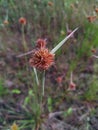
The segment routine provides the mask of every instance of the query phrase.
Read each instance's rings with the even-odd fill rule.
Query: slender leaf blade
[[[76,29],[71,32],[73,33],[70,33],[66,38],[65,36],[65,40],[64,38],[59,44],[58,42],[58,45],[51,50],[52,55],[53,54],[66,42],[74,33],[75,32],[79,29],[77,27]]]

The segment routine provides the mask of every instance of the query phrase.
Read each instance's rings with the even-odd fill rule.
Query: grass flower
[[[17,124],[15,123],[13,123],[11,127],[11,130],[18,130],[19,129]]]
[[[98,8],[96,6],[95,11],[97,14],[98,12]]]
[[[76,84],[74,82],[70,82],[68,90],[74,91],[75,89],[76,91]]]
[[[26,21],[27,23],[26,18],[22,17],[19,19],[19,23],[23,25],[26,25]]]
[[[57,83],[60,84],[61,84],[63,80],[63,76],[58,76],[56,79]]]
[[[34,74],[35,78],[37,87],[35,85],[34,88],[34,95],[32,95],[32,99],[33,97],[35,101],[34,102],[34,108],[38,110],[36,112],[34,109],[34,113],[36,117],[35,120],[35,126],[34,126],[36,130],[38,130],[39,124],[40,123],[39,120],[41,116],[43,110],[42,105],[43,107],[43,98],[45,94],[45,74],[46,70],[54,64],[54,60],[56,51],[74,34],[74,32],[76,32],[78,28],[77,28],[74,30],[66,37],[59,43],[50,51],[46,47],[46,40],[40,39],[38,39],[36,43],[36,47],[31,51],[25,53],[18,56],[16,57],[20,57],[24,56],[29,55],[31,54],[31,58],[29,59],[29,63],[32,68],[33,66]],[[42,70],[42,79],[39,83],[39,78],[38,76],[37,69]],[[39,93],[38,92],[40,84],[42,85],[42,94],[40,94],[40,101],[38,95]],[[57,78],[57,82],[58,82],[60,86],[63,78],[63,76],[62,78],[61,76]],[[16,129],[11,129],[14,130]]]
[[[47,43],[46,44],[46,40],[42,39],[38,39],[36,42],[36,47],[39,48],[45,48]]]
[[[96,16],[88,16],[87,18],[90,23],[91,21],[91,23],[95,21],[96,20]]]
[[[8,20],[4,20],[3,23],[4,25],[8,25],[9,23],[9,21]]]
[[[48,4],[49,6],[53,6],[55,4],[53,2],[49,1]]]
[[[69,91],[73,91],[76,90],[76,85],[73,81],[72,77],[72,73],[71,71],[70,82],[68,89]]]
[[[51,54],[47,48],[41,48],[39,49],[34,51],[34,53],[32,53],[32,57],[30,58],[29,62],[31,66],[36,68],[40,70],[47,70],[50,66],[54,64],[54,54]]]
[[[91,52],[95,54],[96,53],[96,49],[92,48],[91,51]]]

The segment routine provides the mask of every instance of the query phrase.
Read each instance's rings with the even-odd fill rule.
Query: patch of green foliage
[[[97,76],[93,76],[92,82],[89,87],[86,93],[85,94],[85,98],[89,101],[94,101],[98,100],[98,77]]]
[[[4,87],[4,81],[1,77],[0,82],[0,96],[6,95],[7,93],[7,88]]]

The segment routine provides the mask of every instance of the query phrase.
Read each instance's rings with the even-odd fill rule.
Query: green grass
[[[4,79],[2,78],[0,78],[0,97],[1,97],[7,94],[8,93],[7,89],[4,85]]]
[[[97,76],[93,76],[92,78],[92,82],[88,88],[87,93],[86,91],[85,96],[86,100],[91,101],[97,101],[98,99],[98,81]]]

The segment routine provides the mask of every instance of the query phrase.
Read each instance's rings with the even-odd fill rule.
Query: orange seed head
[[[46,44],[46,40],[42,39],[39,38],[36,42],[36,47],[41,48],[45,48],[47,43]]]
[[[19,19],[19,23],[25,25],[26,25],[26,18],[22,17]]]
[[[37,50],[35,50],[35,51],[32,55],[32,56],[29,61],[29,62],[31,66],[36,68],[40,70],[47,70],[52,64],[53,66],[54,60],[54,54],[51,54],[47,48],[41,48]]]

